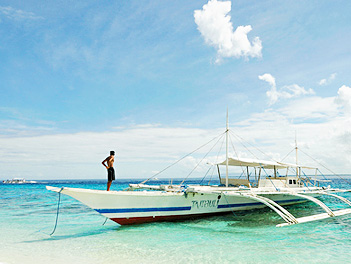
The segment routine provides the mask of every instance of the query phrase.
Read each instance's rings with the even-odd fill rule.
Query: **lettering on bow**
[[[195,200],[193,201],[192,202],[192,207],[197,208],[217,208],[219,201],[220,200]]]

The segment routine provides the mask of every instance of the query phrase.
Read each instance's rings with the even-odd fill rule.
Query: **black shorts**
[[[109,167],[111,168],[108,168],[108,181],[112,181],[115,180],[115,172],[113,167]]]

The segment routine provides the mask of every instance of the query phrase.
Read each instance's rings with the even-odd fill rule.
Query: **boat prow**
[[[46,189],[50,191],[58,192],[58,193],[63,189],[61,188],[51,186],[46,186]]]

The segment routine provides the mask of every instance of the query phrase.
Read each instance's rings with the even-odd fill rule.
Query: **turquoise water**
[[[62,195],[57,229],[53,236],[49,236],[55,224],[58,194],[46,190],[45,185],[100,189],[105,189],[106,185],[104,181],[54,181],[47,183],[20,185],[0,185],[0,263],[95,263],[240,263],[348,263],[351,256],[351,216],[346,216],[276,229],[275,225],[283,222],[277,215],[268,209],[245,212],[181,222],[172,222],[154,223],[135,226],[121,226],[109,220],[104,224],[105,218],[72,198]],[[287,207],[296,216],[322,212],[316,205],[308,203]],[[333,198],[327,198],[322,200],[334,209],[346,207]],[[113,183],[113,190],[126,188],[128,180],[119,180]],[[340,187],[351,189],[351,185],[335,182]],[[351,193],[342,195],[351,200]]]

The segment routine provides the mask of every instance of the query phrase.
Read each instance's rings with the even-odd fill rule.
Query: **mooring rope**
[[[103,224],[102,225],[104,226],[108,219],[108,218],[107,216]]]
[[[58,193],[59,195],[57,209],[56,218],[55,225],[53,231],[48,235],[52,236],[55,232],[57,227],[59,212],[60,202],[61,196],[61,192],[64,188],[63,186]]]

